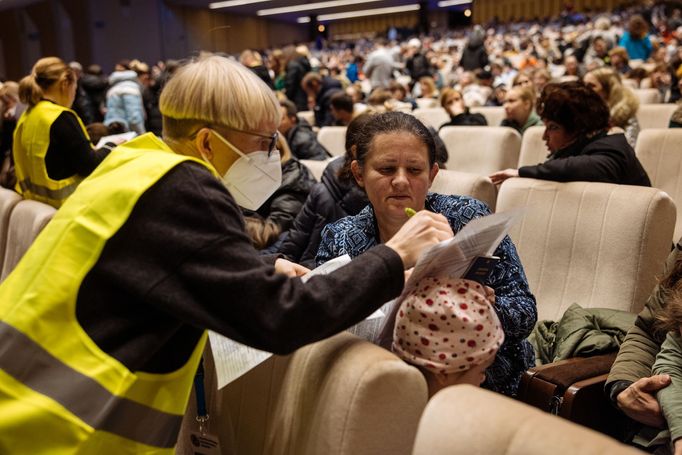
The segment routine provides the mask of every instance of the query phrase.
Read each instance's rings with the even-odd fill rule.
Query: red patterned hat
[[[392,347],[392,350],[407,362],[424,367],[434,372],[446,374],[465,371],[484,362],[494,356],[504,340],[504,334],[490,298],[486,294],[486,290],[478,283],[462,279],[438,278],[424,278],[418,285],[403,301],[396,317]]]

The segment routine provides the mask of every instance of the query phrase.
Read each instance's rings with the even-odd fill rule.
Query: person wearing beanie
[[[429,277],[421,280],[402,302],[396,317],[392,346],[392,350],[405,361],[418,367],[424,374],[427,381],[430,397],[446,386],[465,383],[479,386],[485,379],[485,371],[492,363],[499,348],[504,340],[504,333],[494,308],[494,291],[471,280]]]

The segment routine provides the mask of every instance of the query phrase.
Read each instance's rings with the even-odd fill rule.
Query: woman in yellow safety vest
[[[108,147],[94,151],[84,125],[76,113],[70,109],[75,97],[77,81],[73,70],[57,57],[47,57],[39,60],[34,66],[31,73],[20,81],[19,92],[20,100],[29,107],[20,118],[14,133],[13,152],[17,182],[15,189],[25,198],[37,200],[59,208],[83,178],[89,175],[106,156],[109,151]]]
[[[331,335],[360,321],[403,290],[404,269],[412,267],[422,250],[453,235],[444,217],[425,211],[417,213],[387,243],[376,246],[332,274],[314,277],[304,284],[298,277],[308,270],[281,258],[260,256],[246,234],[239,206],[255,211],[280,185],[281,164],[275,147],[280,106],[272,91],[248,69],[223,57],[213,56],[183,66],[169,82],[159,100],[163,121],[163,141],[148,133],[114,149],[95,171],[78,186],[0,288],[0,454],[172,454],[208,329],[255,348],[283,354]]]

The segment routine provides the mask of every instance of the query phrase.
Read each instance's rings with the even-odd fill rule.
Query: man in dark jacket
[[[342,87],[339,81],[330,77],[311,72],[306,74],[301,83],[301,86],[308,96],[308,106],[310,107],[314,104],[314,110],[316,125],[320,127],[326,126],[330,126],[334,124],[334,118],[331,113],[331,98],[337,93],[342,92]]]
[[[485,67],[489,61],[484,43],[485,39],[485,32],[480,26],[476,26],[473,30],[461,57],[460,64],[465,71],[473,71]]]
[[[285,70],[285,91],[287,98],[291,100],[296,106],[299,111],[303,111],[308,110],[307,96],[301,85],[301,81],[306,74],[311,71],[311,66],[307,57],[296,52],[294,46],[286,46],[283,50],[286,63]]]
[[[280,102],[280,109],[282,117],[279,130],[285,137],[294,156],[298,159],[325,160],[331,156],[324,146],[319,143],[316,135],[309,124],[303,119],[298,118],[296,106],[290,101],[284,100]]]

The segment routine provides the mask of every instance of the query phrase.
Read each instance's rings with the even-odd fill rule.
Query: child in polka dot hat
[[[425,374],[429,387],[430,395],[447,386],[462,383],[478,385],[485,379],[485,370],[494,360],[497,351],[505,339],[502,327],[493,307],[494,291],[470,280],[431,277],[421,280],[415,289],[403,300],[396,316],[392,346],[392,350],[405,361],[419,367]]]

